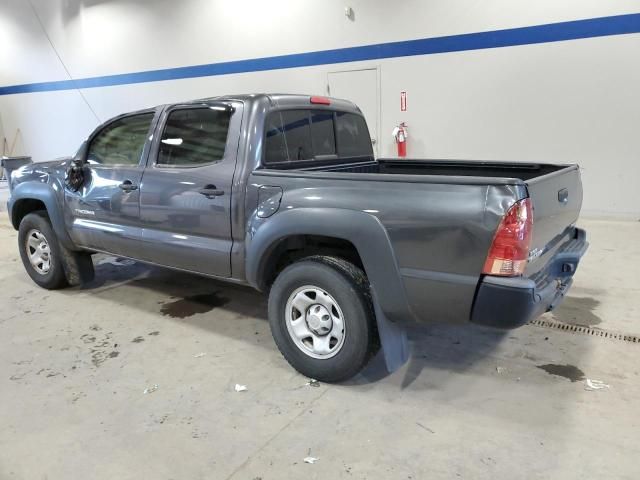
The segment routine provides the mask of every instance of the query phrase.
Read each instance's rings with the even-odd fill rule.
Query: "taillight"
[[[531,203],[531,199],[527,198],[514,203],[503,218],[496,232],[483,269],[483,274],[507,276],[523,275],[526,267],[532,235],[533,220]]]

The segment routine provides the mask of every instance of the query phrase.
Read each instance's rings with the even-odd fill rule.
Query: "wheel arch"
[[[268,290],[274,259],[281,254],[279,250],[285,242],[305,237],[330,239],[335,245],[345,249],[350,254],[357,254],[356,258],[345,258],[361,266],[367,275],[371,287],[374,300],[388,319],[395,322],[405,321],[412,317],[406,297],[399,270],[392,246],[385,229],[377,217],[363,212],[333,208],[300,208],[282,212],[266,219],[254,218],[248,228],[246,258],[246,275],[248,283],[260,290]],[[327,253],[310,250],[309,254]]]
[[[22,198],[15,201],[11,213],[11,222],[15,230],[18,230],[21,222],[24,217],[29,214],[38,211],[47,211],[46,204],[41,199],[31,198]]]
[[[260,259],[258,278],[258,285],[261,290],[268,290],[280,272],[289,265],[304,258],[321,255],[336,257],[346,260],[364,270],[361,257],[354,244],[349,240],[331,235],[291,234],[278,239],[269,246]]]
[[[47,183],[26,182],[16,186],[11,193],[9,205],[9,214],[13,227],[18,231],[20,223],[25,216],[32,212],[42,210],[46,211],[54,231],[61,243],[68,248],[74,250],[75,247],[68,234],[65,227],[64,218],[62,207],[54,189]]]

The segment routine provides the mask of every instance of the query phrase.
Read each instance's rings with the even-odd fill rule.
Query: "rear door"
[[[88,140],[85,168],[85,181],[79,191],[65,190],[66,218],[67,226],[75,243],[82,246],[96,250],[133,257],[138,257],[141,234],[139,210],[140,184],[145,161],[151,144],[151,134],[156,113],[154,109],[118,117],[100,127]]]
[[[142,237],[144,247],[143,260],[195,272],[224,277],[231,276],[230,257],[232,244],[231,225],[231,191],[236,161],[242,115],[242,104],[222,104],[216,105],[187,105],[170,107],[162,114],[158,134],[144,172],[140,193],[140,217],[143,228]]]
[[[527,276],[534,274],[543,268],[563,244],[569,240],[574,233],[574,227],[579,215],[582,202],[582,186],[580,176],[579,167],[575,165],[545,175],[528,180],[526,184],[533,208],[533,232],[529,258],[530,260],[526,272]]]

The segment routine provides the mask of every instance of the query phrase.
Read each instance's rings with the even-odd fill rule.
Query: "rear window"
[[[363,117],[352,113],[340,112],[336,112],[336,127],[339,149],[339,153],[341,157],[356,157],[368,155],[372,155],[372,147],[371,140],[366,123]]]
[[[312,141],[315,155],[336,155],[336,150],[333,114],[333,112],[321,111],[312,111],[311,116],[311,129]]]
[[[292,163],[334,161],[343,158],[364,157],[373,158],[373,152],[366,123],[363,117],[357,114],[319,109],[297,109],[272,112],[267,117],[265,132],[265,156],[264,163],[268,165],[284,165]]]
[[[266,154],[268,161],[272,163],[307,160],[313,159],[309,114],[308,110],[292,110],[288,111],[276,112],[269,115],[267,123],[266,134]]]

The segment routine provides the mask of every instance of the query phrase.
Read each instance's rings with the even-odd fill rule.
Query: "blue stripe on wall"
[[[35,83],[0,87],[0,95],[4,95],[37,92],[92,88],[150,82],[293,68],[409,56],[433,54],[553,42],[625,34],[640,33],[640,13],[515,28],[413,40],[260,58],[112,75],[69,80]]]

